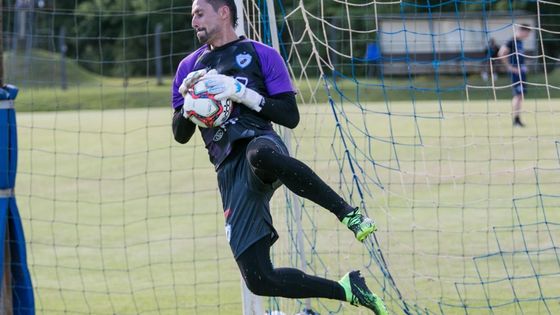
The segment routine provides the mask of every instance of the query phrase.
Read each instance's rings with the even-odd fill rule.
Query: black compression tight
[[[278,179],[290,190],[299,196],[310,200],[332,212],[341,220],[354,209],[322,180],[306,165],[300,161],[285,154],[279,151],[273,141],[264,137],[253,139],[248,145],[246,151],[246,155],[257,176],[266,183],[272,183]]]
[[[251,292],[257,295],[264,296],[270,296],[292,298],[308,298],[313,297],[333,299],[344,301],[346,300],[344,290],[341,285],[334,281],[305,274],[300,270],[292,268],[273,268],[270,257],[270,237],[264,237],[252,245],[237,258],[237,263],[247,286]]]

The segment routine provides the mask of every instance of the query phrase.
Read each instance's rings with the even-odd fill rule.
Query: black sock
[[[518,126],[523,127],[525,126],[522,122],[519,115],[515,116],[513,124]]]
[[[343,287],[338,282],[306,274],[301,270],[293,268],[274,268],[271,262],[270,255],[270,237],[264,237],[252,245],[237,258],[236,260],[242,275],[248,288],[255,294],[263,296],[275,296],[291,298],[308,298],[315,297],[333,299],[342,301],[346,301],[346,295]]]

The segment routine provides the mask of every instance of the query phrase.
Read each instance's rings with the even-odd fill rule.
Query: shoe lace
[[[360,211],[359,213],[357,209],[347,215],[348,219],[349,218],[348,222],[348,226],[359,224],[361,221],[361,217]]]
[[[352,215],[349,219],[347,226],[352,230],[355,231],[359,231],[361,228],[361,224],[364,220],[363,221],[363,217],[360,213],[356,212],[352,214]]]

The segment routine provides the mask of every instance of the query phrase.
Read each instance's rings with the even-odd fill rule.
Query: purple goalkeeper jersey
[[[204,45],[183,59],[179,64],[172,87],[172,106],[176,109],[183,105],[184,99],[178,90],[184,79],[190,72],[202,69],[216,69],[218,73],[234,77],[242,82],[247,82],[246,86],[256,91],[265,97],[273,96],[281,93],[294,92],[286,66],[283,59],[273,48],[258,42],[241,37],[237,40],[215,49],[210,49],[208,45]],[[234,144],[238,140],[251,138],[261,135],[274,133],[271,122],[254,111],[241,104],[234,103],[233,110],[228,120],[222,126],[213,128],[199,128],[209,154],[210,159],[217,169],[231,152]]]

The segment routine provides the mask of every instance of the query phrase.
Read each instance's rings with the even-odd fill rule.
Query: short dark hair
[[[231,15],[231,22],[233,27],[236,27],[238,22],[237,15],[237,7],[235,3],[235,0],[207,0],[207,1],[213,8],[216,11],[222,6],[224,5],[228,7],[230,11]]]
[[[530,25],[528,24],[524,24],[526,23],[519,25],[519,28],[520,30],[530,32],[532,30]]]

